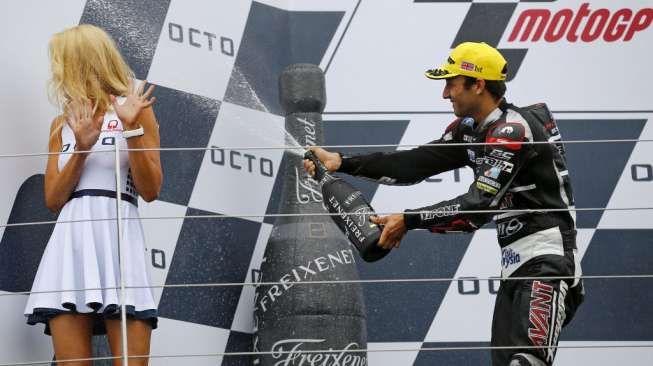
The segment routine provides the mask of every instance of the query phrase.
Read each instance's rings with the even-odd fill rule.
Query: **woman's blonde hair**
[[[93,112],[110,110],[111,105],[110,94],[118,96],[127,94],[129,82],[134,78],[133,72],[124,60],[113,40],[104,30],[92,25],[84,24],[66,29],[53,35],[49,43],[49,52],[52,77],[49,86],[49,92],[52,102],[59,107],[62,113],[66,113],[66,105],[69,101],[79,99],[89,99],[93,104]]]

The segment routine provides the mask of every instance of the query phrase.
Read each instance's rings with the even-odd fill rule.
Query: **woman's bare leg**
[[[93,320],[92,315],[80,314],[62,314],[56,316],[49,321],[49,326],[51,331],[56,360],[77,359],[92,357],[92,349],[91,342],[92,338]],[[68,366],[92,366],[92,361],[75,361],[73,362],[63,362],[57,363],[57,365]]]
[[[149,322],[143,320],[127,319],[128,350],[128,356],[145,355],[149,355],[150,349],[150,341],[152,328]],[[113,356],[122,356],[121,320],[106,320],[105,322],[110,345]],[[129,358],[129,366],[148,366],[148,358]],[[113,360],[113,366],[123,366],[123,358]]]

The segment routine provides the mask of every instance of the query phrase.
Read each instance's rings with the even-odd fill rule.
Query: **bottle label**
[[[361,225],[358,225],[362,216],[363,220],[366,216],[367,212],[355,215],[349,215],[338,201],[335,196],[330,196],[328,202],[333,211],[339,215],[335,219],[340,221],[339,226],[344,229],[345,234],[351,239],[355,238],[357,242],[362,243],[364,242],[366,238],[364,234],[361,230]]]
[[[358,198],[362,196],[362,195],[361,191],[356,191],[352,193],[344,200],[344,205],[347,206],[351,206],[354,201]]]
[[[297,201],[301,204],[305,204],[313,202],[320,203],[324,200],[322,194],[316,185],[315,181],[307,174],[302,170],[302,173],[296,166],[295,168],[296,195]]]

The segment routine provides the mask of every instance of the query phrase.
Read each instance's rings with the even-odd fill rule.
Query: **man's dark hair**
[[[485,87],[488,92],[492,95],[495,100],[500,100],[504,95],[506,91],[506,86],[505,81],[501,80],[485,80]],[[464,85],[465,89],[469,89],[473,85],[476,83],[477,79],[473,77],[468,76],[464,76],[465,80],[464,81]]]

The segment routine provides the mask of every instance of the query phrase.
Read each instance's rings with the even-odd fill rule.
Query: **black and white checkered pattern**
[[[348,28],[356,26],[356,12],[367,5],[357,0],[344,0],[283,8],[280,1],[237,0],[226,5],[212,1],[169,1],[87,0],[80,22],[101,26],[113,36],[138,77],[157,85],[155,112],[159,120],[162,147],[284,146],[283,119],[278,101],[277,76],[286,65],[301,62],[337,67],[338,55],[360,39],[346,37]],[[362,279],[469,277],[464,281],[365,285],[370,349],[397,347],[411,348],[488,345],[492,303],[498,283],[474,279],[498,275],[499,252],[491,226],[471,235],[436,236],[425,232],[410,232],[401,248],[379,263],[358,262]],[[165,181],[158,201],[140,206],[142,216],[173,216],[215,214],[234,215],[276,213],[284,166],[282,150],[243,150],[231,150],[161,152]],[[154,284],[253,282],[274,220],[251,217],[217,219],[144,220]],[[251,351],[253,287],[247,286],[155,290],[161,319],[152,341],[152,353],[167,354],[172,343],[176,353],[210,353]],[[632,193],[651,195],[650,150],[641,143],[567,145],[569,168],[573,180],[577,207],[630,207],[642,204]],[[643,305],[653,301],[648,280],[587,280],[587,301],[562,337],[562,344],[578,342],[649,341],[653,318]],[[641,212],[647,219],[625,212],[579,212],[579,249],[585,274],[645,274],[653,271],[652,214]],[[326,145],[422,143],[439,136],[451,115],[396,112],[389,105],[385,113],[325,113],[325,141]],[[465,190],[472,176],[463,170],[441,175],[413,187],[388,187],[348,177],[372,202],[378,211],[399,211],[444,199]],[[51,227],[42,226],[36,229],[12,228],[5,230],[0,247],[0,291],[28,291],[36,268]],[[589,113],[560,113],[558,123],[566,140],[653,138],[649,114],[613,113],[599,118]],[[414,1],[433,8],[441,3],[468,7],[459,30],[451,44],[477,38],[497,46],[519,0],[494,3],[483,1]],[[370,365],[489,364],[488,351],[417,352],[369,353]],[[41,206],[42,176],[35,176],[23,183],[8,222],[53,219]],[[513,77],[526,58],[526,49],[503,49],[513,66]],[[497,20],[488,27],[478,27],[478,17],[492,11]],[[222,365],[246,365],[249,361],[245,356],[222,360]],[[193,365],[220,364],[213,359],[200,359]],[[34,271],[17,271],[18,266]]]

